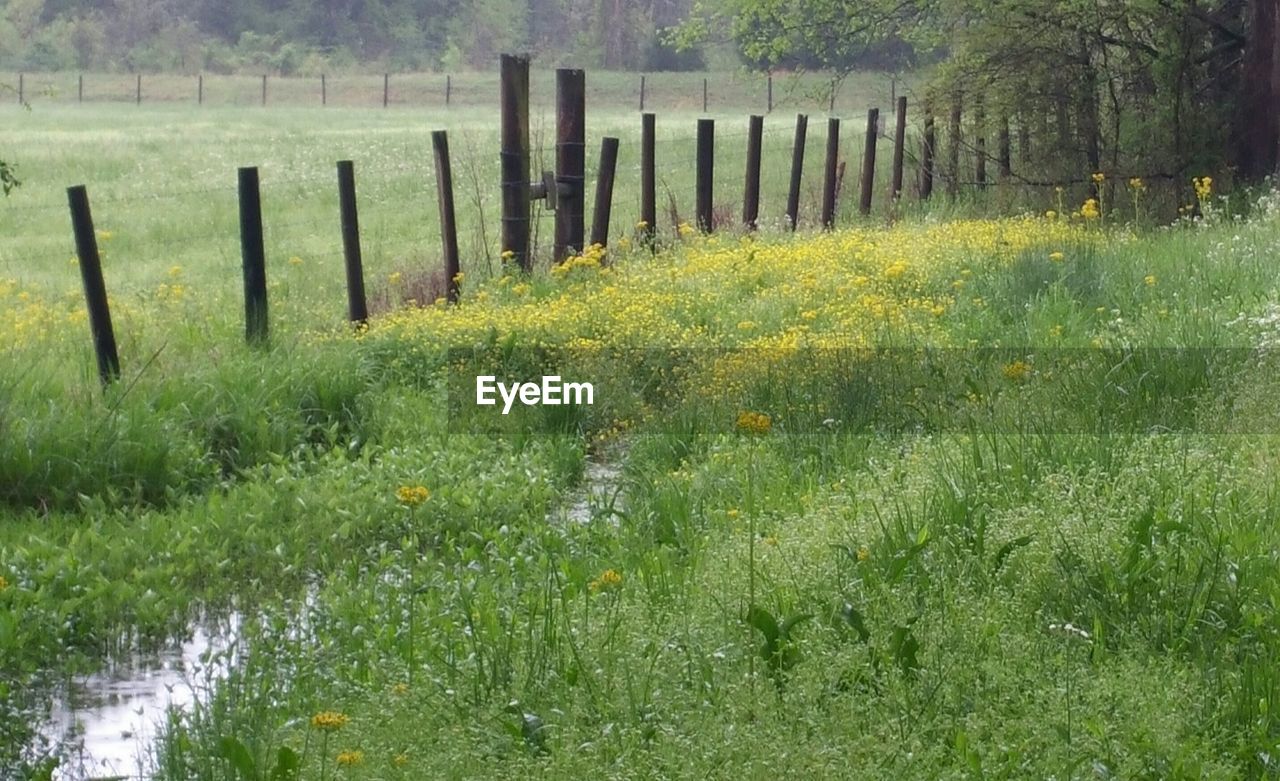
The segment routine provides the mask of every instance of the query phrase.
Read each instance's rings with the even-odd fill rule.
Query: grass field
[[[496,256],[496,127],[491,111],[39,105],[6,109],[0,148],[27,182],[0,207],[0,778],[38,775],[51,750],[35,734],[49,691],[64,677],[186,632],[200,616],[242,616],[230,673],[190,710],[172,714],[148,756],[147,776],[167,779],[576,777],[1077,778],[1268,778],[1280,773],[1280,639],[1274,365],[1280,292],[1280,207],[1274,195],[1203,196],[1203,218],[1152,228],[1142,192],[1104,203],[1098,218],[1070,218],[1084,193],[1007,192],[857,221],[845,210],[840,231],[700,236],[666,227],[660,253],[634,247],[635,110],[590,113],[588,140],[616,131],[624,141],[610,265],[592,253],[524,277],[504,272]],[[100,391],[79,296],[63,187],[89,185],[124,366],[122,382]],[[263,168],[273,339],[261,348],[243,345],[234,174],[245,163]],[[465,394],[475,374],[486,367],[508,377],[536,376],[548,368],[600,385],[594,407],[526,413],[504,422],[468,410]],[[426,130],[450,129],[465,237],[463,300],[458,307],[427,303],[440,253]],[[333,160],[356,160],[368,276],[378,314],[356,334],[345,324]],[[659,163],[684,212],[692,202],[693,111],[659,116]],[[765,204],[776,223],[789,160],[790,124],[769,120]],[[726,209],[737,208],[743,137],[718,147]],[[720,115],[744,134],[746,108]]]

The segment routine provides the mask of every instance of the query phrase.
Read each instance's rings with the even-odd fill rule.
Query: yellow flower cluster
[[[615,589],[621,585],[623,579],[621,574],[615,570],[610,568],[602,572],[599,577],[589,582],[589,589],[594,592],[611,590]]]
[[[1097,219],[1102,215],[1097,200],[1093,198],[1089,198],[1083,204],[1080,211],[1080,215],[1086,220],[1092,220]]]
[[[428,500],[430,496],[430,490],[423,486],[419,485],[415,486],[401,486],[396,491],[396,497],[399,502],[407,506],[414,507],[420,505]]]
[[[362,751],[356,750],[347,750],[339,753],[336,757],[337,764],[341,766],[354,766],[362,763],[364,759],[364,755]]]
[[[1025,381],[1031,374],[1031,367],[1027,362],[1020,360],[1016,360],[1003,367],[1002,372],[1006,379],[1015,382]]]
[[[552,274],[556,276],[564,276],[577,269],[598,269],[602,266],[605,255],[605,248],[597,243],[588,247],[579,255],[569,257],[552,268]]]
[[[1206,201],[1212,196],[1213,179],[1208,176],[1191,179],[1197,199],[1202,202]]]
[[[772,420],[769,415],[762,413],[747,411],[743,411],[738,415],[736,423],[738,430],[748,433],[760,435],[767,434],[772,428]]]
[[[323,711],[314,715],[311,720],[311,726],[322,731],[337,731],[346,725],[350,718],[345,714],[335,711]]]

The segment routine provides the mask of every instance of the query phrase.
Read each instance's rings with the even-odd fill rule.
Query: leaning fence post
[[[742,222],[747,231],[754,231],[757,227],[759,212],[761,156],[762,150],[763,116],[753,115],[749,117]]]
[[[896,113],[896,121],[892,170],[892,197],[895,201],[900,198],[903,187],[903,174],[905,151],[905,144],[907,113],[907,96],[901,96],[897,98]]]
[[[696,172],[696,220],[699,230],[708,234],[714,229],[713,218],[714,132],[714,119],[698,119],[696,150],[697,159]]]
[[[871,107],[868,111],[861,181],[861,187],[859,211],[863,216],[869,215],[871,211],[874,183],[875,164],[878,130],[879,110]]]
[[[796,120],[791,171],[787,205],[787,218],[790,229],[795,232],[798,222],[798,212],[800,200],[807,128],[807,114],[798,114]]]
[[[448,146],[447,132],[442,130],[432,132],[432,139],[437,175],[437,189],[441,228],[442,246],[447,282],[447,300],[451,303],[457,303],[459,296],[459,280],[460,266],[451,167]]]
[[[822,208],[821,220],[823,228],[828,230],[833,228],[836,202],[837,174],[839,151],[839,133],[840,119],[831,116],[828,120],[828,126]]]
[[[652,248],[656,230],[656,135],[655,130],[656,118],[654,113],[643,113],[642,118],[641,159],[641,221],[643,225],[641,231],[645,240]]]
[[[367,322],[368,314],[364,285],[353,162],[349,160],[337,162],[337,171],[340,206],[340,216],[347,284],[349,321],[357,324]]]
[[[265,256],[258,169],[254,167],[245,167],[238,170],[239,210],[243,277],[244,281],[245,303],[246,340],[251,344],[265,343],[268,333],[267,289],[265,274]]]
[[[935,121],[931,107],[926,106],[926,112],[921,159],[919,191],[920,200],[928,200],[931,196],[933,188],[935,150],[936,140]]]
[[[602,137],[597,183],[596,187],[591,236],[591,245],[607,246],[619,140],[614,137]]]
[[[502,246],[504,258],[509,258],[526,272],[532,269],[532,261],[529,252],[530,218],[529,153],[529,57],[503,54],[500,61],[501,132]]]
[[[554,258],[557,262],[584,249],[585,153],[585,74],[583,70],[563,68],[556,71],[557,96],[557,138],[556,161],[557,206],[555,213],[555,231]]]
[[[102,271],[100,257],[86,189],[82,184],[67,190],[78,259],[84,290],[88,315],[100,379],[104,386],[120,376],[119,361]]]

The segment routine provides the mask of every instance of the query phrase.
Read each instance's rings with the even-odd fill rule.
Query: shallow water
[[[230,652],[239,631],[240,619],[235,615],[221,622],[193,625],[189,639],[156,651],[113,662],[100,672],[74,678],[54,695],[48,722],[40,729],[43,736],[55,746],[62,760],[53,778],[65,781],[110,778],[145,778],[153,743],[170,707],[185,708],[205,696],[212,684],[224,677],[232,661]]]

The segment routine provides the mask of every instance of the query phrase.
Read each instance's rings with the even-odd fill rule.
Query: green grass
[[[504,280],[483,256],[496,248],[496,136],[488,109],[427,110],[36,105],[0,131],[0,145],[28,180],[0,213],[0,719],[0,764],[18,776],[41,761],[30,730],[50,684],[111,657],[179,635],[200,613],[244,613],[234,671],[193,711],[173,715],[152,755],[159,779],[265,778],[296,760],[303,778],[549,777],[1272,778],[1280,745],[1280,637],[1273,359],[1253,347],[1272,343],[1280,277],[1271,260],[1280,235],[1273,204],[1235,221],[1218,205],[1207,222],[1146,230],[1117,206],[1107,226],[1054,235],[1044,221],[971,224],[960,216],[1044,204],[1012,188],[882,226],[888,210],[829,241],[814,235],[667,241],[662,252],[616,251],[616,266]],[[613,393],[595,414],[523,418],[499,438],[449,417],[449,346],[489,349],[517,364],[539,357],[529,346],[590,335],[612,350],[572,354]],[[452,314],[401,310],[439,262],[426,131],[438,123],[454,132],[460,203],[474,163],[489,224],[484,241],[474,204],[466,208],[465,304]],[[124,381],[100,392],[78,300],[62,186],[89,183],[122,347]],[[265,349],[242,345],[233,168],[263,166],[274,337]],[[369,332],[354,337],[345,326],[332,162],[345,156],[357,160],[368,275],[380,311]],[[750,341],[752,333],[835,333],[835,320],[888,302],[888,314],[863,322],[872,345],[895,347],[878,361],[821,345],[786,362]],[[637,117],[619,108],[590,115],[589,138],[616,131],[624,137],[616,236],[631,233]],[[659,156],[673,149],[667,182],[690,203],[693,112],[660,116]],[[618,464],[620,498],[592,500],[590,523],[565,521],[591,458]],[[766,205],[780,204],[791,131],[770,119]],[[729,347],[757,349],[740,386],[701,383]],[[724,145],[723,192],[732,209],[741,177],[738,138]],[[734,426],[742,409],[771,414],[771,430],[755,436]],[[318,711],[342,711],[351,721],[332,734],[308,726]],[[579,322],[573,304],[601,295],[619,306]],[[400,485],[432,490],[417,508],[396,502]],[[360,763],[338,767],[338,753],[360,751]],[[1028,230],[1045,237],[1008,251]],[[635,345],[629,323],[654,339]],[[890,263],[907,246],[906,272]]]

